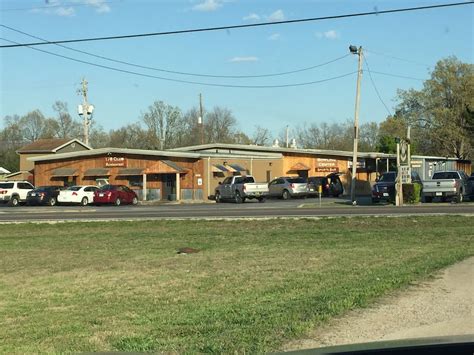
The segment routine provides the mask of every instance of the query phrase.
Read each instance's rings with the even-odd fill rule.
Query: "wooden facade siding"
[[[147,189],[162,189],[164,182],[163,175],[168,174],[172,175],[174,180],[177,172],[167,164],[160,161],[166,159],[170,160],[170,157],[147,156],[124,154],[116,154],[112,156],[126,159],[122,160],[118,160],[117,166],[107,166],[106,159],[110,155],[105,154],[97,156],[91,156],[63,159],[59,160],[37,161],[35,164],[35,179],[34,183],[39,186],[56,185],[65,185],[72,182],[79,185],[91,184],[95,184],[97,176],[88,176],[88,172],[92,170],[107,170],[110,184],[124,184],[136,190],[138,184],[143,181],[143,174],[122,176],[119,175],[120,169],[138,169],[143,172],[147,173]],[[202,175],[202,169],[203,165],[200,160],[192,158],[172,158],[172,163],[181,168],[183,172],[180,173],[180,185],[181,189],[194,189],[198,188],[196,175]],[[76,178],[55,178],[53,175],[56,169],[75,169]]]

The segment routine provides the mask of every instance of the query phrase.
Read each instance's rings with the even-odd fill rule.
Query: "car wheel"
[[[284,190],[282,194],[282,198],[283,200],[287,200],[291,197],[289,192],[288,190]]]
[[[115,204],[116,206],[120,206],[121,205],[121,201],[120,198],[118,198],[115,200]]]
[[[9,205],[13,207],[17,207],[19,204],[19,200],[17,196],[15,196],[11,198],[9,202]]]
[[[424,199],[425,203],[431,203],[432,201],[432,197],[430,196],[425,196]]]
[[[138,201],[137,197],[133,197],[132,201],[132,205],[137,205],[138,203]]]
[[[372,198],[371,202],[372,200],[372,204],[375,204],[379,202],[379,199],[373,198]]]
[[[56,204],[56,199],[53,197],[48,200],[48,205],[51,206],[55,206]]]
[[[216,192],[215,197],[216,204],[217,203],[221,203],[222,201],[222,200],[221,196],[219,192]]]
[[[87,197],[83,197],[81,201],[81,205],[83,206],[87,206],[88,202],[89,202]]]
[[[259,197],[261,198],[258,198],[258,202],[261,203],[263,203],[267,200],[263,197]]]
[[[235,194],[235,202],[239,204],[239,203],[243,203],[243,200],[241,196],[239,191],[236,191]]]
[[[457,195],[456,198],[456,202],[458,203],[462,203],[464,200],[463,193],[462,189]]]

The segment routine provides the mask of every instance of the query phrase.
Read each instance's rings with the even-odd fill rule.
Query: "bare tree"
[[[134,124],[129,124],[116,130],[109,131],[109,135],[110,139],[109,144],[110,147],[126,148],[137,149],[147,149],[147,132],[137,123],[132,123]]]
[[[25,140],[29,142],[33,142],[37,140],[42,137],[44,132],[45,126],[45,118],[43,114],[39,110],[35,110],[28,113],[20,119],[20,123],[22,130],[22,134]]]
[[[57,132],[56,134],[58,138],[73,138],[81,136],[81,130],[82,128],[80,123],[72,118],[68,110],[67,103],[60,101],[56,101],[53,105],[53,109],[57,114]]]
[[[233,143],[234,141],[233,136],[236,132],[236,126],[237,122],[235,118],[230,110],[226,108],[214,107],[212,111],[206,114],[205,119],[204,128],[205,126],[205,138],[208,143]]]
[[[252,144],[259,145],[266,145],[270,143],[271,143],[272,138],[270,130],[257,125],[256,127],[255,125],[255,130],[251,138],[251,140]]]
[[[161,150],[171,148],[176,146],[175,138],[177,138],[184,127],[184,123],[180,109],[176,107],[167,104],[162,101],[155,101],[148,109],[148,111],[142,115],[142,119],[148,130],[148,147],[154,149],[160,148]]]

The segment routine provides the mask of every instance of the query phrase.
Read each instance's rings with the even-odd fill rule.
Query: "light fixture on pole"
[[[87,94],[87,86],[88,82],[84,79],[82,81],[82,87],[78,90],[78,94],[83,95],[83,103],[78,106],[77,111],[79,115],[83,117],[84,138],[84,142],[87,146],[89,143],[89,127],[91,123],[93,111],[94,111],[94,106],[88,103]]]
[[[356,92],[355,112],[354,121],[354,131],[353,154],[352,166],[351,195],[351,200],[353,205],[357,204],[355,195],[356,187],[357,160],[358,150],[359,129],[358,126],[359,104],[360,98],[360,86],[362,75],[362,58],[363,52],[361,46],[357,48],[357,46],[351,45],[349,47],[350,52],[355,55],[358,55],[358,72]]]

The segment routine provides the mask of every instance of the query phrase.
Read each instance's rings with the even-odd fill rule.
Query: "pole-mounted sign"
[[[396,192],[395,201],[397,206],[403,205],[403,190],[402,188],[403,184],[411,184],[411,162],[410,139],[410,127],[408,127],[407,133],[407,137],[405,138],[398,139],[397,146],[397,171]]]

